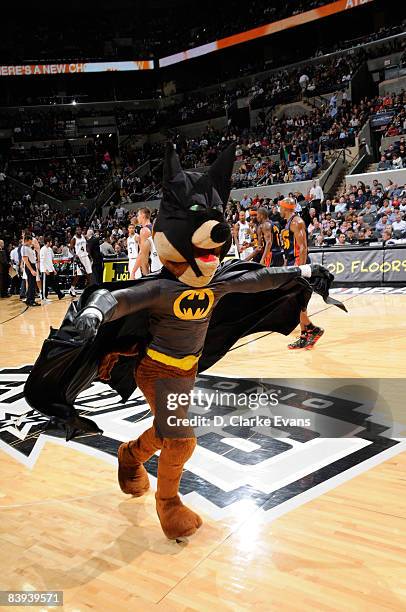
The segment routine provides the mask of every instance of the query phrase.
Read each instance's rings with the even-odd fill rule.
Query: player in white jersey
[[[142,208],[138,210],[136,216],[131,217],[131,223],[135,225],[136,224],[140,226],[139,239],[139,253],[134,267],[130,276],[131,279],[137,278],[136,273],[138,274],[138,270],[141,269],[141,263],[140,252],[147,238],[151,236],[152,225],[151,222],[151,213],[150,209],[146,208]]]
[[[72,284],[69,292],[72,297],[76,296],[76,292],[75,288],[79,279],[79,277],[85,275],[87,283],[90,285],[92,281],[92,264],[87,249],[87,243],[86,238],[83,236],[81,227],[77,227],[76,232],[70,243],[70,248],[74,255]]]
[[[128,265],[129,277],[132,279],[136,279],[141,278],[141,270],[138,259],[139,251],[139,237],[136,233],[134,224],[131,223],[128,227],[127,249],[129,261]]]
[[[153,240],[152,236],[149,236],[144,242],[141,248],[140,255],[142,273],[146,275],[150,273],[158,272],[162,267],[162,263],[157,253]]]
[[[253,251],[252,247],[250,246],[251,242],[251,230],[250,226],[245,217],[245,212],[240,210],[239,216],[239,220],[234,226],[233,230],[234,240],[238,254],[241,259],[246,259]]]

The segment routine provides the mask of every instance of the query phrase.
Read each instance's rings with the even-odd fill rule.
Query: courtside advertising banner
[[[385,284],[388,284],[400,281],[406,283],[406,248],[404,249],[399,249],[387,250],[384,252],[383,273],[383,280]]]
[[[114,282],[130,280],[130,276],[128,266],[128,258],[120,258],[112,260],[105,259],[103,267],[103,282]]]
[[[371,248],[367,247],[348,249],[338,247],[324,250],[310,249],[310,258],[312,263],[322,265],[328,268],[330,272],[334,274],[336,284],[379,284],[406,283],[406,246],[395,248]],[[110,282],[129,280],[128,258],[104,259],[103,281]]]
[[[374,0],[339,0],[323,6],[280,20],[246,31],[196,47],[164,57],[159,59],[159,67],[163,67],[175,64],[190,59],[198,57],[242,43],[254,40],[272,34],[304,24],[367,4]]]
[[[311,263],[319,263],[326,267],[334,275],[336,284],[362,284],[375,283],[379,284],[406,283],[406,248],[364,249],[342,250],[338,247],[320,252],[315,251],[310,252]]]
[[[15,76],[28,76],[51,75],[67,74],[90,73],[125,71],[131,71],[148,70],[153,69],[153,60],[135,60],[133,61],[95,62],[91,63],[78,62],[72,63],[34,64],[18,65],[0,65],[0,77]]]

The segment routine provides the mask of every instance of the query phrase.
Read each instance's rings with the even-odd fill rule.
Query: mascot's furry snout
[[[191,238],[192,244],[196,247],[204,249],[212,249],[223,245],[226,241],[231,239],[231,231],[228,224],[211,219],[203,223],[196,229]]]

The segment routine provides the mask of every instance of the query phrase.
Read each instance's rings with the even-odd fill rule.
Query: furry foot
[[[118,460],[119,464],[118,471],[118,481],[121,489],[124,493],[139,497],[145,494],[149,489],[150,485],[147,472],[143,464],[139,461],[135,460],[133,456],[128,451],[128,445],[125,443],[118,448]]]
[[[178,496],[166,500],[156,499],[156,504],[158,516],[163,530],[168,539],[178,539],[193,535],[202,524],[202,520],[199,515],[182,504]]]

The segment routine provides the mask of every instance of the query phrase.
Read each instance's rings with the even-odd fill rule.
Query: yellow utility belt
[[[180,358],[172,357],[160,352],[150,348],[148,348],[146,352],[149,357],[154,360],[165,364],[185,370],[191,369],[198,361],[200,356],[190,355]]]

